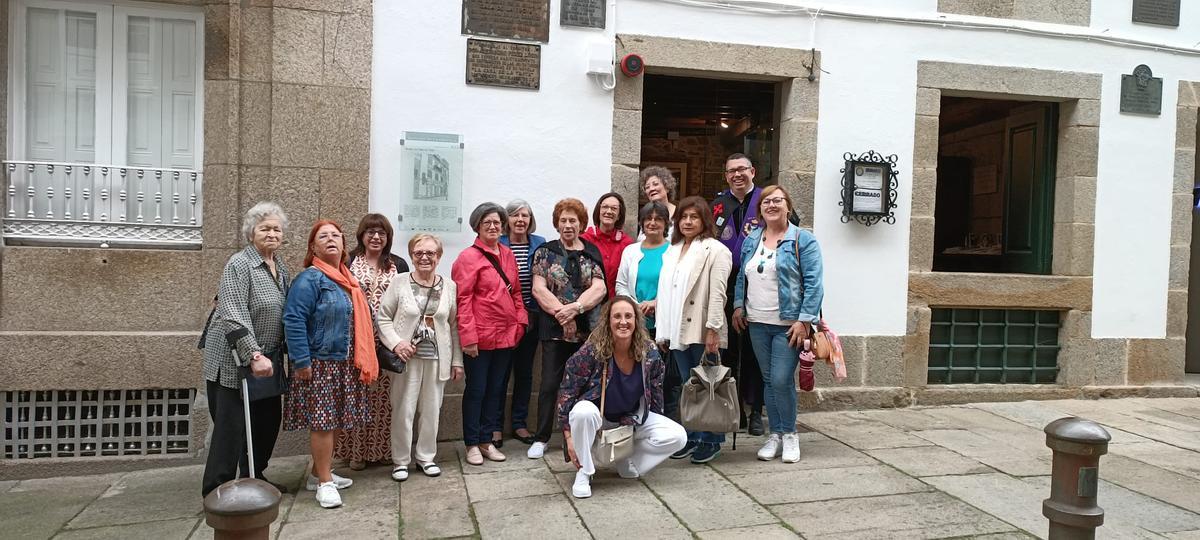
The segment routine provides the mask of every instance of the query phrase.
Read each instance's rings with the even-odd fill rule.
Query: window
[[[7,241],[65,241],[170,244],[199,244],[202,149],[203,14],[184,8],[154,8],[36,0],[13,0],[10,25],[9,144],[5,166],[9,197],[4,232]]]
[[[1056,382],[1058,369],[1060,313],[1056,311],[958,308],[932,308],[931,339],[928,372],[928,384],[983,383],[1032,383],[1051,384]]]

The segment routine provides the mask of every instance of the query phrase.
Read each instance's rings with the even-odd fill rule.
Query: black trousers
[[[538,422],[536,431],[534,435],[535,440],[541,442],[549,442],[557,415],[558,392],[563,376],[567,359],[582,347],[582,343],[573,343],[556,340],[544,340],[542,344],[541,378],[539,391],[537,416]]]
[[[742,413],[743,417],[749,412],[762,412],[764,405],[764,383],[759,365],[756,358],[748,332],[740,332],[735,329],[732,323],[733,302],[737,271],[735,268],[727,284],[726,320],[728,331],[729,347],[722,351],[722,364],[729,367],[738,381],[739,396],[744,406]]]
[[[505,378],[504,387],[508,387],[510,376],[512,380],[511,409],[511,425],[512,431],[528,427],[528,418],[529,400],[532,389],[532,380],[534,360],[540,342],[537,322],[538,312],[529,309],[528,315],[530,323],[524,335],[517,345],[512,355],[511,368]],[[504,399],[502,396],[500,416],[502,429],[504,418]]]
[[[212,421],[212,435],[202,482],[202,496],[206,495],[223,483],[238,477],[239,467],[243,478],[249,476],[248,458],[246,450],[244,414],[240,390],[230,389],[212,381],[206,381],[206,385],[210,417]],[[255,476],[260,478],[267,467],[279,432],[282,416],[281,397],[273,397],[250,402],[251,427],[254,445]]]

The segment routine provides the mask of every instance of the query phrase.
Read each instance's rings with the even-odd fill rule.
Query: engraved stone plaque
[[[1179,27],[1180,11],[1180,0],[1133,0],[1132,17],[1133,22],[1175,27]]]
[[[540,83],[540,45],[475,39],[467,39],[466,80],[467,84],[509,87],[538,90]]]
[[[549,30],[550,0],[462,0],[462,34],[468,34],[501,38],[548,42]]]
[[[564,26],[576,26],[603,29],[606,24],[606,9],[605,0],[561,0],[560,13],[560,24]]]
[[[1161,78],[1154,77],[1150,68],[1144,64],[1136,67],[1131,75],[1122,75],[1120,103],[1120,112],[1125,113],[1156,115],[1161,115],[1163,82]]]

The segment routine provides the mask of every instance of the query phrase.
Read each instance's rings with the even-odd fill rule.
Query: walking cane
[[[241,384],[245,426],[246,434],[246,449],[248,462],[249,478],[255,478],[255,466],[253,452],[252,432],[250,414],[249,395],[247,378],[252,374],[247,370],[238,370],[241,374]],[[240,365],[236,344],[238,340],[249,335],[249,331],[244,328],[239,328],[226,334],[226,338],[234,358],[235,364]]]

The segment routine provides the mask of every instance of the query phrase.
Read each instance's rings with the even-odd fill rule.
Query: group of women
[[[669,368],[684,382],[691,369],[728,346],[727,301],[734,306],[732,325],[749,331],[762,370],[771,432],[758,458],[797,461],[795,370],[803,340],[808,337],[821,305],[821,256],[813,235],[787,222],[793,206],[785,190],[768,186],[758,201],[763,224],[742,245],[734,298],[726,298],[734,255],[716,238],[715,216],[705,200],[692,196],[671,204],[675,181],[667,169],[651,166],[641,176],[648,202],[637,211],[637,238],[625,233],[626,204],[616,192],[602,195],[591,214],[579,199],[557,201],[550,216],[559,238],[549,241],[537,234],[533,209],[521,199],[504,206],[484,202],[469,215],[476,240],[454,260],[449,277],[437,274],[444,247],[435,235],[415,234],[406,243],[411,266],[391,253],[394,233],[386,217],[370,213],[359,222],[352,252],[339,224],[321,219],[309,231],[303,270],[292,280],[278,251],[287,226],[286,213],[275,203],[259,203],[246,214],[243,231],[250,245],[227,262],[204,344],[205,375],[214,427],[203,484],[204,493],[248,470],[238,371],[263,378],[284,367],[282,352],[289,358],[286,391],[280,396],[250,402],[256,476],[261,478],[279,429],[309,430],[312,464],[306,485],[323,508],[341,506],[339,491],[353,482],[332,472],[335,456],[359,470],[372,461],[391,461],[393,479],[404,482],[412,469],[437,477],[436,442],[445,383],[466,377],[462,400],[463,437],[468,465],[503,460],[505,399],[511,378],[511,438],[529,444],[527,458],[544,456],[557,422],[564,436],[564,453],[578,468],[573,495],[587,498],[595,466],[590,452],[598,430],[619,425],[634,425],[633,456],[614,465],[621,477],[638,478],[670,456],[704,464],[718,456],[724,433],[686,432],[675,420],[678,385],[665,383]],[[540,345],[541,369],[536,425],[528,424],[534,357]],[[380,344],[405,362],[403,373],[381,372],[375,351]]]

